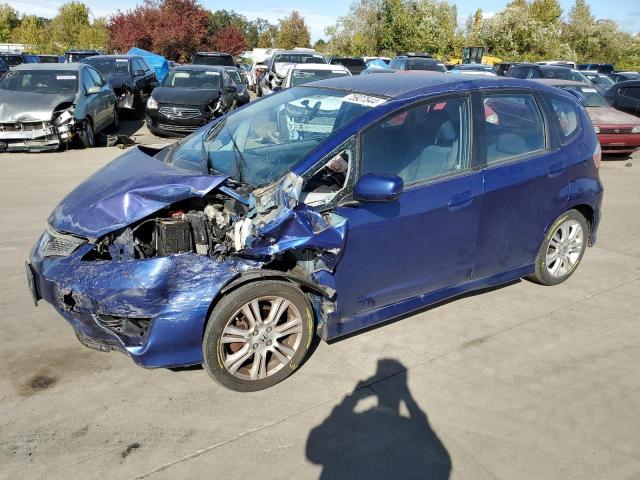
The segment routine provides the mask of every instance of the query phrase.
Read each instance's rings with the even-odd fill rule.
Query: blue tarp
[[[165,57],[155,54],[139,48],[134,47],[129,50],[126,54],[133,55],[139,55],[145,58],[147,62],[155,71],[159,82],[162,82],[169,72],[170,68],[169,64]]]
[[[373,59],[375,60],[371,60],[366,64],[367,68],[374,68],[389,69],[389,66],[383,60],[379,59]]]

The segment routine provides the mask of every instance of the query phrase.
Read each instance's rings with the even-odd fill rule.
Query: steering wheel
[[[311,121],[318,113],[320,109],[321,103],[319,100],[307,113],[306,115],[306,119],[307,121]]]

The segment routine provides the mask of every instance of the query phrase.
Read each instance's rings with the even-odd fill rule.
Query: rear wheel
[[[569,210],[558,218],[549,230],[542,244],[535,263],[535,273],[529,278],[543,285],[555,285],[561,283],[571,276],[579,264],[584,254],[587,245],[588,225],[586,220],[582,214],[576,210]]]
[[[272,280],[252,283],[241,287],[222,298],[210,316],[203,339],[204,368],[214,380],[227,388],[238,391],[257,391],[275,385],[293,373],[304,359],[311,343],[313,332],[313,317],[309,301],[297,287],[289,282]]]

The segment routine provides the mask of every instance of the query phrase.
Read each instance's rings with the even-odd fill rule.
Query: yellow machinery
[[[484,55],[484,47],[476,46],[465,46],[462,50],[462,58],[454,58],[449,60],[449,63],[454,65],[463,64],[477,64],[479,63],[491,65],[502,62],[502,59],[494,56]]]

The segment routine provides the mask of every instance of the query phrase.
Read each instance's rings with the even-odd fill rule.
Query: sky
[[[324,31],[326,27],[334,24],[337,17],[348,13],[350,0],[307,0],[303,2],[292,0],[243,0],[234,4],[212,0],[200,0],[204,7],[211,10],[224,9],[232,9],[244,15],[251,20],[260,17],[274,23],[294,9],[299,11],[305,19],[311,31],[312,42],[320,38],[325,38]],[[640,2],[636,0],[590,0],[589,3],[596,18],[610,18],[617,21],[622,29],[633,34],[640,32]],[[50,17],[54,16],[58,8],[67,0],[0,0],[6,1],[21,13]],[[449,0],[449,3],[455,3],[458,7],[459,23],[463,25],[466,17],[480,7],[486,16],[490,16],[503,8],[508,2],[504,0],[485,0],[481,2],[470,0]],[[132,0],[81,0],[89,6],[94,16],[109,16],[118,10],[125,11],[134,7],[142,1]],[[575,0],[559,0],[564,10],[567,13]]]

